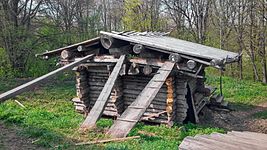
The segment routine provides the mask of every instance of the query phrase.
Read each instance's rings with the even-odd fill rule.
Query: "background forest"
[[[227,70],[224,74],[241,79],[248,79],[267,83],[266,59],[267,7],[267,0],[0,0],[0,78],[23,77],[36,77],[55,69],[56,60],[52,60],[46,61],[35,58],[35,54],[92,38],[97,36],[101,30],[110,31],[134,30],[139,31],[159,31],[170,32],[170,35],[174,37],[243,54],[242,60],[239,63],[228,66]]]

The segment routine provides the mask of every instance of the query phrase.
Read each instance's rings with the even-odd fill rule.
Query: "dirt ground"
[[[203,114],[200,119],[202,125],[208,125],[214,127],[218,127],[223,128],[230,131],[232,130],[241,131],[249,131],[263,133],[267,134],[267,119],[263,119],[257,118],[254,117],[255,114],[262,111],[267,110],[267,102],[261,104],[251,108],[236,110],[228,112],[224,111],[216,111],[205,108],[203,110]]]
[[[39,150],[43,148],[37,147],[37,146],[33,144],[34,140],[29,138],[28,138],[18,135],[19,129],[17,129],[13,127],[12,128],[5,126],[1,121],[0,124],[0,150],[34,150],[38,149]]]
[[[203,114],[200,118],[201,122],[199,124],[206,125],[213,127],[218,127],[223,128],[230,131],[230,130],[243,131],[249,131],[265,133],[267,134],[267,119],[258,119],[252,116],[256,113],[265,110],[267,110],[267,102],[249,109],[237,110],[228,112],[222,111],[217,111],[211,110],[207,108],[204,108],[203,112],[204,116]],[[1,121],[0,124],[0,150],[24,150],[43,149],[39,147],[38,147],[34,144],[34,140],[19,135],[18,132],[19,129],[7,127]]]

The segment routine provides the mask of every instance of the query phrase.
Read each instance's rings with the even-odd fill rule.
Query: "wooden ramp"
[[[117,118],[117,119],[108,132],[108,134],[109,134],[113,137],[119,138],[126,137],[127,135],[130,131],[140,119],[152,101],[153,100],[168,76],[172,70],[174,63],[172,62],[165,62],[162,67],[158,70],[157,74],[153,77],[131,105],[125,110],[121,116],[121,117]]]
[[[94,127],[96,123],[101,116],[106,106],[111,93],[113,87],[121,69],[125,58],[125,55],[120,56],[120,57],[107,81],[104,86],[96,102],[83,123],[81,126],[81,128],[82,130],[87,129]]]
[[[198,135],[194,137],[186,137],[180,145],[179,148],[181,150],[215,150],[213,149],[219,150],[223,150],[227,149],[232,150],[267,150],[267,134],[258,133],[250,132],[243,132],[231,131],[226,134],[214,133],[210,135]]]
[[[86,56],[76,61],[62,67],[49,73],[42,76],[24,84],[15,88],[0,95],[0,103],[5,101],[16,96],[33,88],[39,84],[50,78],[55,76],[60,73],[64,71],[72,68],[84,62],[93,57],[93,54]]]

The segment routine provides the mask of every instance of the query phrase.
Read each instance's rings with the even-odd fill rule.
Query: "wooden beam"
[[[98,98],[96,102],[90,112],[81,126],[81,130],[85,130],[94,127],[96,123],[101,116],[106,106],[111,93],[113,87],[121,69],[125,59],[125,55],[122,55],[119,59],[107,81]]]
[[[131,136],[133,137],[118,138],[109,139],[103,140],[99,140],[87,142],[79,143],[75,144],[76,146],[85,145],[98,144],[110,142],[116,142],[123,141],[127,140],[140,138],[140,136]]]
[[[85,45],[90,46],[96,45],[100,43],[100,38],[99,37],[95,38],[88,40],[78,43],[64,47],[50,51],[49,51],[39,54],[34,55],[37,57],[42,56],[49,56],[60,55],[60,53],[64,50],[72,50],[77,51],[77,47],[81,45]]]
[[[134,59],[129,59],[129,62],[143,65],[148,65],[157,67],[161,67],[164,63],[164,61],[162,61],[154,59],[150,59],[136,58],[132,58]]]
[[[143,45],[139,44],[135,44],[133,47],[133,52],[136,54],[140,54],[143,50],[144,52],[145,47]]]
[[[109,134],[113,137],[119,138],[124,137],[128,136],[127,135],[130,131],[141,118],[151,103],[153,99],[154,99],[167,78],[172,70],[174,66],[174,62],[170,62],[166,61],[163,65],[158,71],[156,75],[153,77],[142,91],[137,97],[135,101],[131,104],[115,122],[109,130],[108,133]],[[163,82],[158,82],[158,80],[160,80]]]
[[[5,101],[18,95],[33,88],[42,82],[50,78],[55,76],[60,73],[64,71],[72,68],[84,62],[93,57],[93,53],[92,55],[89,55],[82,58],[77,61],[71,63],[58,69],[51,72],[47,74],[33,80],[29,82],[15,88],[0,95],[0,103]]]

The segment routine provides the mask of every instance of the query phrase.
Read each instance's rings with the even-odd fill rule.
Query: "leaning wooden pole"
[[[29,82],[15,88],[0,95],[0,103],[5,101],[18,95],[33,88],[37,85],[49,78],[53,77],[58,74],[64,71],[72,68],[84,62],[93,57],[93,54],[86,56],[76,61],[62,67],[47,74],[33,80]]]

